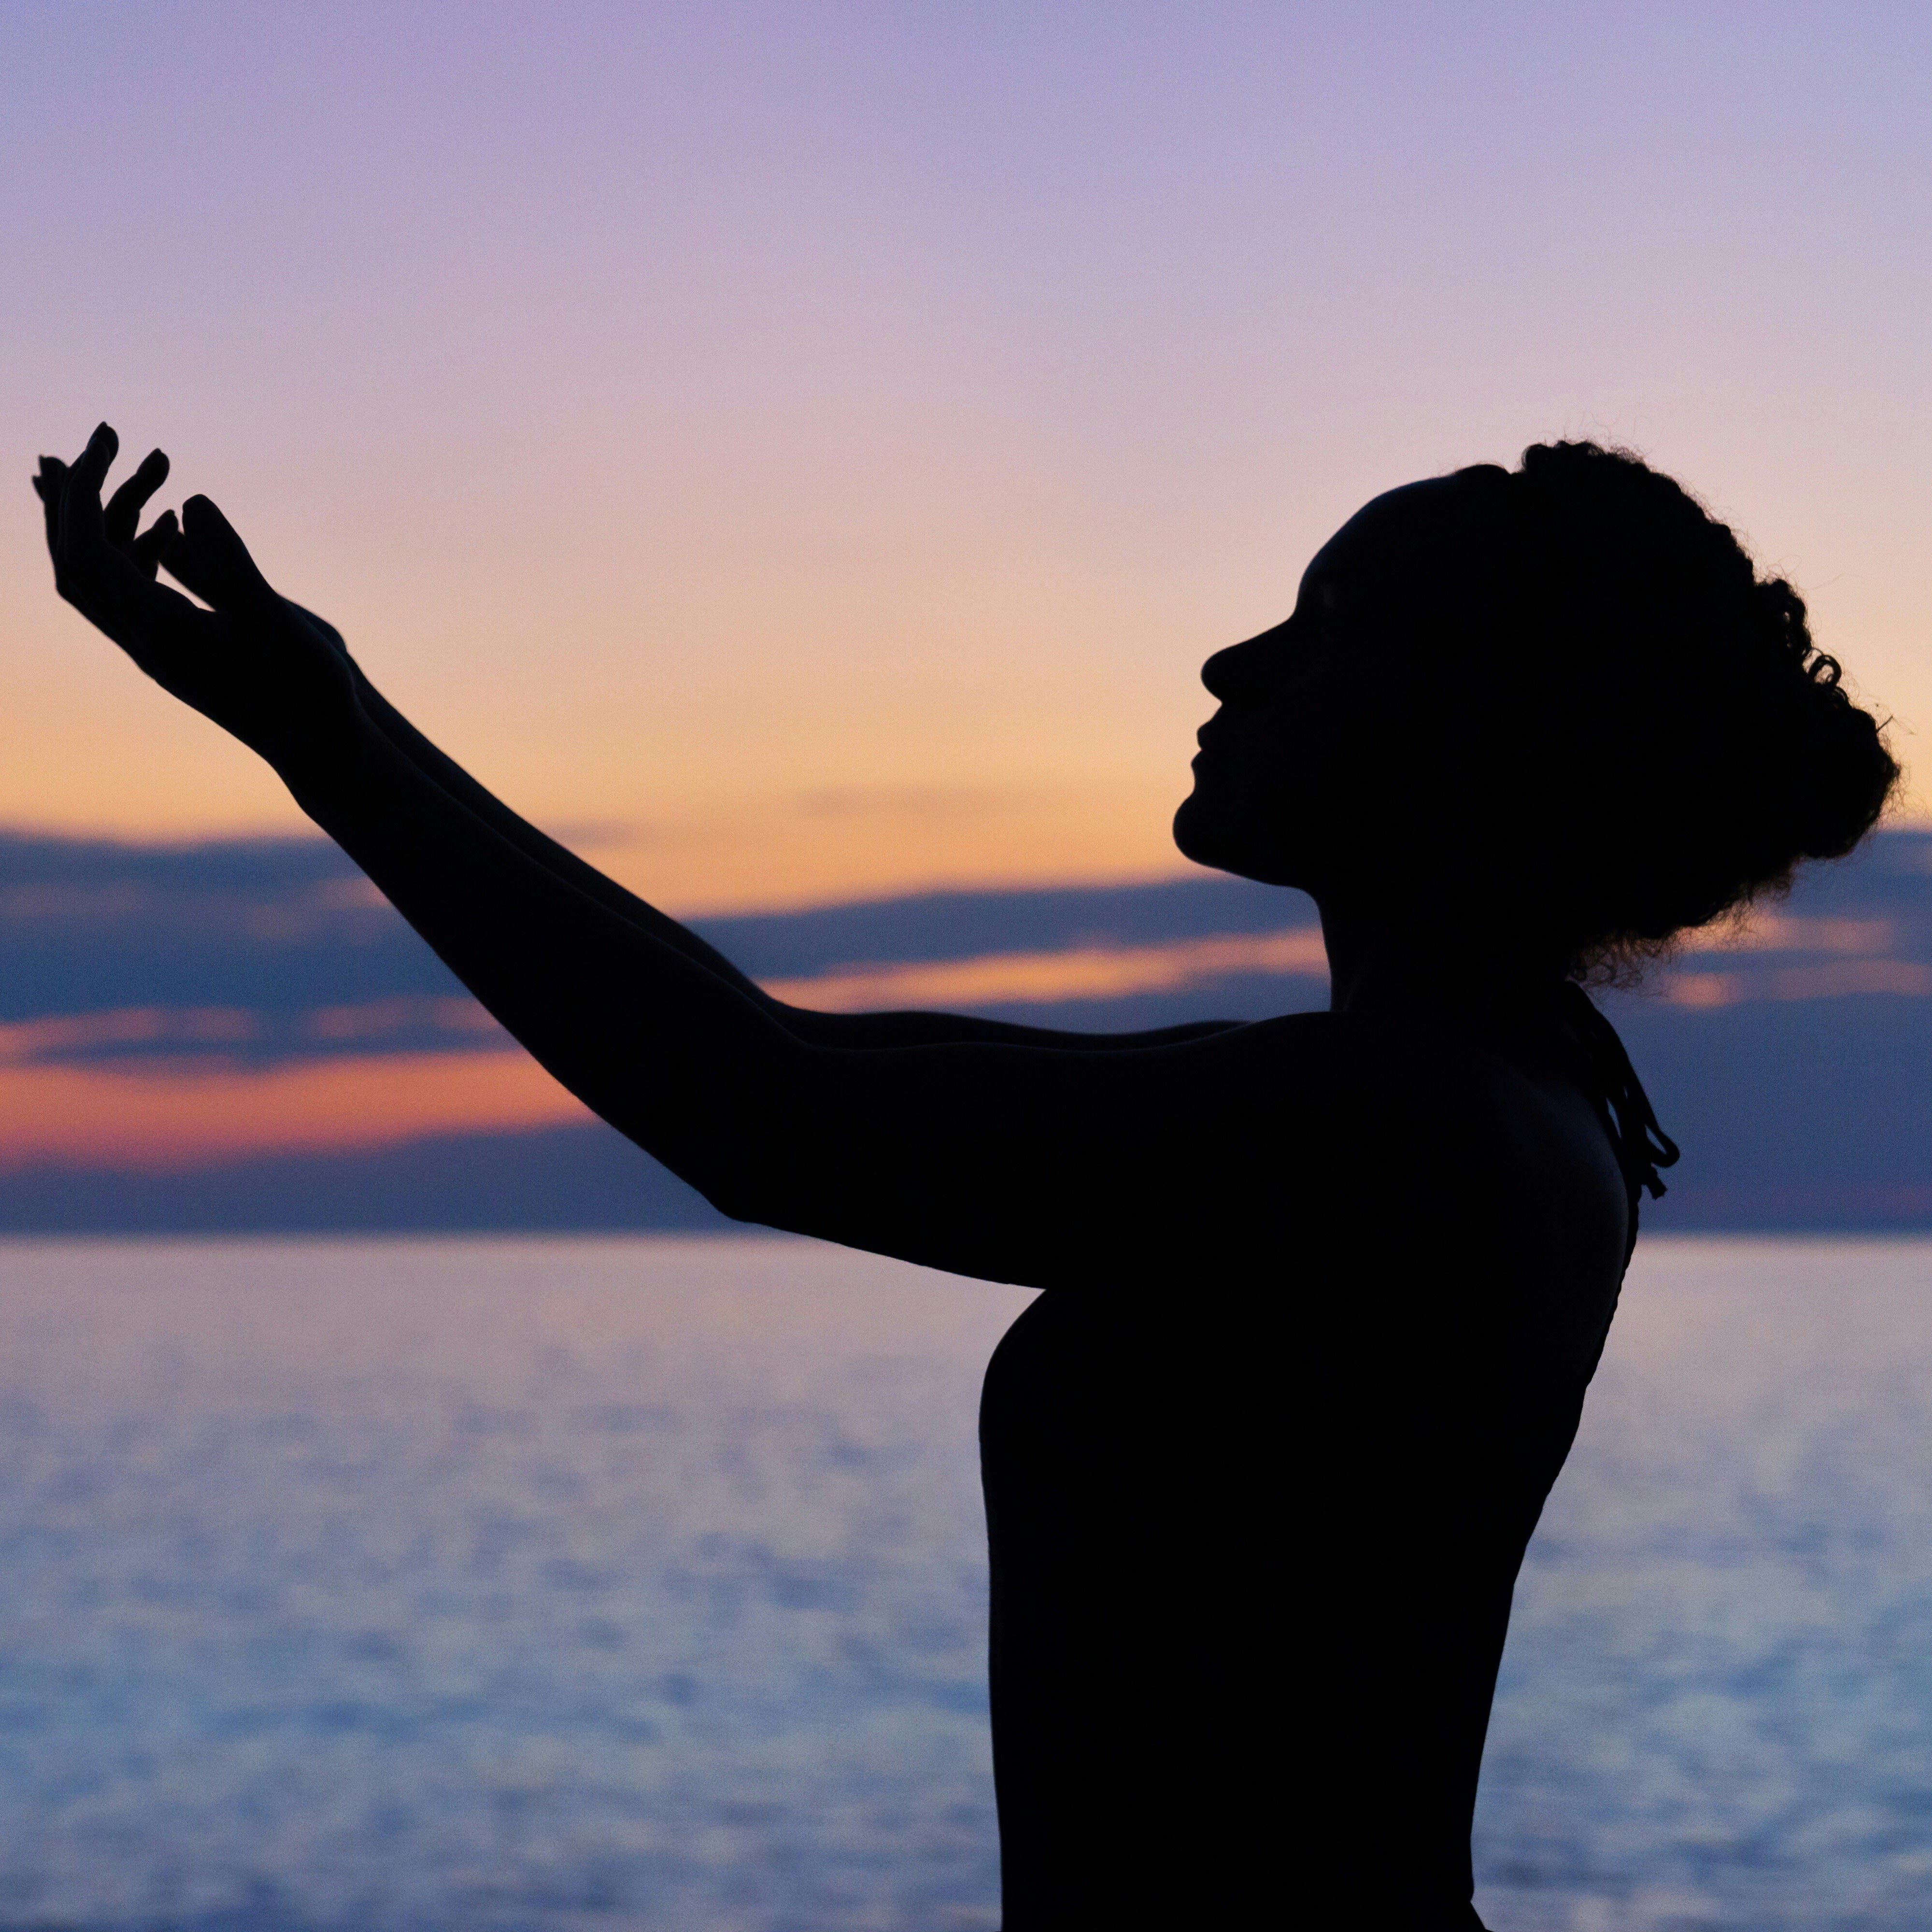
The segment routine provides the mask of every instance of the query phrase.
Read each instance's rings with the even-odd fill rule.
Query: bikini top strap
[[[1580,985],[1567,981],[1562,989],[1564,1012],[1594,1069],[1613,1147],[1630,1194],[1633,1244],[1640,1192],[1646,1189],[1654,1199],[1667,1191],[1658,1170],[1673,1166],[1681,1156],[1678,1146],[1662,1130],[1616,1030]]]

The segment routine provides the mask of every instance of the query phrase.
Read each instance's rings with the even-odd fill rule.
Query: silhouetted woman
[[[994,1355],[981,1417],[992,1562],[994,1734],[1007,1928],[1474,1927],[1468,1838],[1482,1744],[1519,1562],[1575,1430],[1635,1236],[1638,1192],[1672,1158],[1619,1046],[1579,986],[1787,879],[1797,860],[1845,854],[1872,826],[1898,776],[1871,717],[1850,703],[1787,584],[1760,580],[1732,536],[1665,476],[1586,442],[1532,448],[1516,472],[1482,466],[1377,497],[1315,556],[1287,621],[1208,660],[1203,676],[1216,699],[1174,835],[1194,860],[1314,896],[1334,973],[1330,1012],[1120,1036],[1073,1036],[937,1014],[825,1016],[776,1002],[698,939],[528,826],[422,738],[362,678],[332,629],[272,591],[217,508],[197,497],[137,538],[139,510],[167,472],[158,452],[102,508],[116,439],[104,426],[73,467],[45,462],[40,478],[59,590],[165,687],[254,748],[488,1008],[573,1093],[734,1216],[968,1275],[1042,1288]],[[153,580],[158,562],[213,608],[206,612]]]

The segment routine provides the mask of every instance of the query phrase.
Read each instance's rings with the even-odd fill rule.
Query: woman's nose
[[[1259,640],[1250,640],[1216,652],[1204,662],[1202,672],[1202,682],[1211,695],[1225,704],[1252,699],[1265,694],[1268,680],[1263,654],[1254,648]]]

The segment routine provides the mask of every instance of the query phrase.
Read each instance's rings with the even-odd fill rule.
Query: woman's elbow
[[[690,1181],[696,1190],[715,1210],[727,1219],[742,1225],[790,1232],[774,1204],[762,1198],[758,1190],[747,1188],[728,1179],[712,1182]]]
[[[731,1150],[694,1154],[686,1149],[667,1148],[655,1136],[646,1139],[634,1134],[630,1138],[697,1192],[721,1215],[742,1224],[791,1231],[794,1223],[788,1200],[792,1190],[777,1184],[760,1162],[734,1156]]]

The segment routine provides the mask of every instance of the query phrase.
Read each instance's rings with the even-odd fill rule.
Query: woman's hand
[[[171,510],[137,536],[141,509],[168,476],[168,458],[152,452],[103,507],[100,490],[118,446],[114,430],[102,424],[73,466],[44,458],[34,486],[42,499],[57,590],[162,686],[255,749],[286,776],[328,763],[348,750],[362,722],[354,667],[334,630],[274,592],[219,509],[203,496],[188,500],[179,523]],[[155,580],[158,564],[211,607],[206,610]]]

